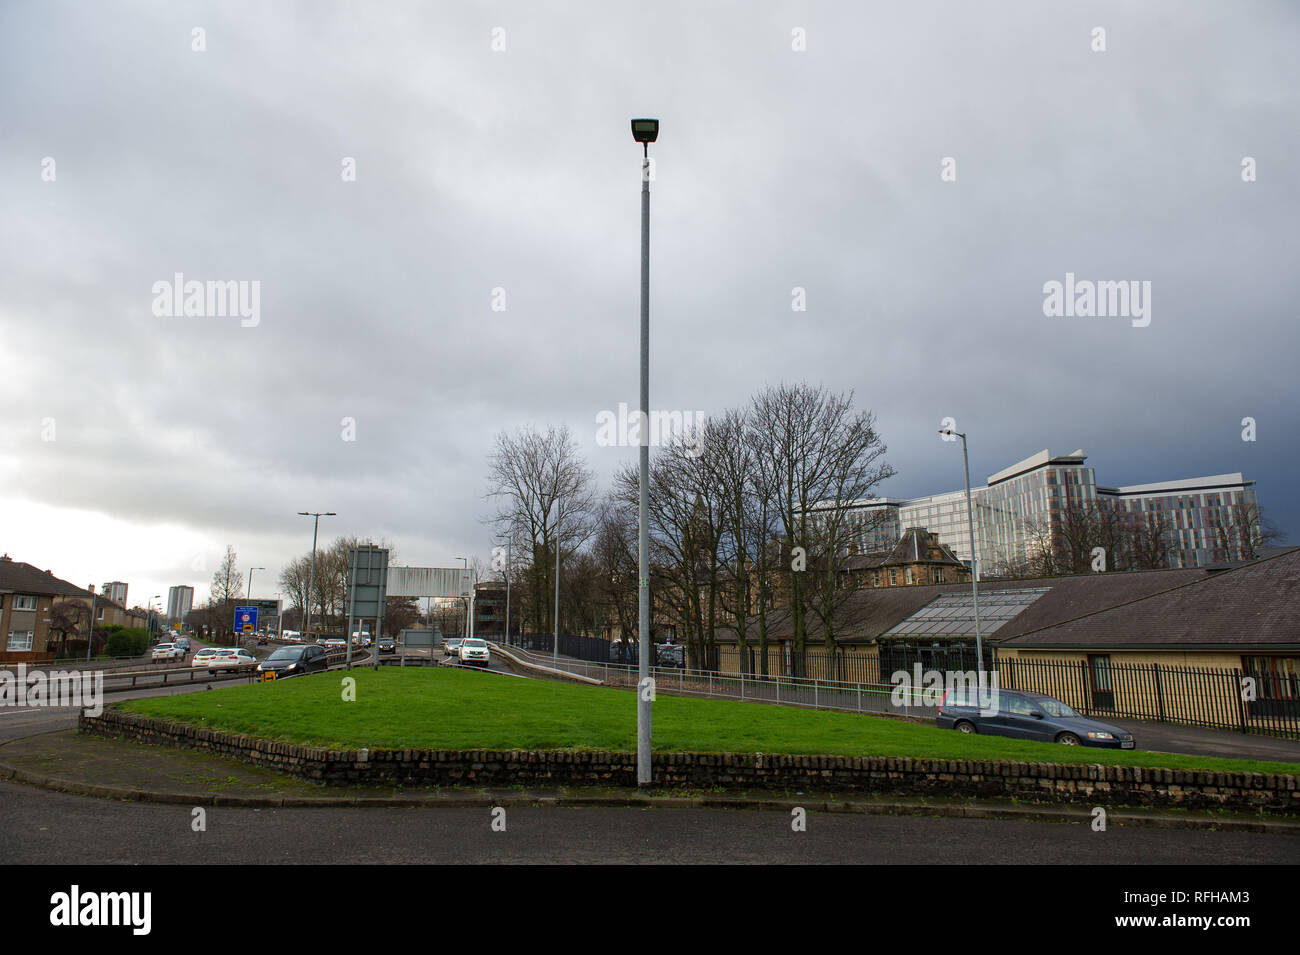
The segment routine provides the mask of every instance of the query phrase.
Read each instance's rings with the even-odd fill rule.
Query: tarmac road
[[[1089,826],[1028,821],[808,813],[805,832],[791,831],[792,816],[785,811],[612,808],[508,808],[505,831],[493,831],[491,809],[413,809],[351,808],[263,809],[207,808],[205,832],[193,832],[191,807],[108,801],[0,783],[0,864],[153,864],[629,863],[642,864],[747,863],[962,865],[1000,863],[1071,864],[1183,864],[1214,860],[1216,864],[1293,864],[1300,853],[1300,836],[1118,827],[1095,833]]]

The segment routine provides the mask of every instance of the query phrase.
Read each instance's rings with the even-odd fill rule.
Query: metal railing
[[[1094,661],[1059,661],[1005,659],[997,661],[1000,687],[1042,693],[1062,701],[1084,715],[1102,719],[1120,717],[1229,730],[1260,735],[1300,738],[1300,684],[1296,679],[1233,669],[1205,668],[1157,664],[1129,664]]]
[[[932,719],[937,713],[937,706],[927,700],[922,687],[898,689],[894,686],[787,676],[756,676],[677,667],[651,667],[656,693],[705,696],[784,705]],[[636,687],[639,670],[634,666],[616,663],[576,660],[562,657],[556,662],[548,655],[508,645],[511,653],[539,666],[553,668],[595,679],[612,686]]]

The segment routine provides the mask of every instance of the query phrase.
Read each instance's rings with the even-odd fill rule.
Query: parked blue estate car
[[[964,732],[1105,748],[1135,749],[1134,736],[1121,728],[1082,716],[1067,705],[1046,695],[1022,691],[1002,690],[997,691],[997,713],[983,714],[976,690],[952,690],[944,694],[936,721],[937,727]]]

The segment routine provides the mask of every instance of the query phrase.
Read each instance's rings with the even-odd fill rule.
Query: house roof
[[[844,569],[849,571],[912,563],[933,563],[965,567],[965,565],[948,546],[941,543],[935,534],[924,529],[912,527],[906,530],[889,552],[853,555],[845,559]],[[932,559],[930,552],[932,548],[937,548],[940,556]]]
[[[42,570],[26,563],[6,558],[0,560],[0,593],[12,593],[48,596],[78,596],[91,597],[90,592],[71,583],[55,577],[48,570]]]
[[[1202,569],[1166,569],[1158,570],[980,582],[980,594],[1001,590],[1021,590],[1031,588],[1049,588],[1047,592],[998,629],[996,643],[1007,643],[1011,638],[1195,582],[1206,582],[1208,573]],[[839,643],[871,642],[945,593],[970,593],[970,583],[856,589],[848,595],[837,616],[836,635]],[[793,632],[789,607],[768,612],[769,639],[789,639]],[[820,640],[820,622],[815,613],[808,614],[808,635],[810,643]],[[718,627],[714,637],[725,642],[736,641],[735,627]],[[751,618],[748,639],[756,640],[757,621]]]
[[[1049,625],[1026,630],[1000,643],[1012,648],[1122,647],[1126,649],[1166,649],[1173,647],[1201,649],[1259,647],[1300,650],[1300,547],[1156,593]]]

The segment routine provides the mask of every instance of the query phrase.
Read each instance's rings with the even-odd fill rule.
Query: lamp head
[[[659,119],[642,118],[642,119],[631,119],[631,127],[634,139],[638,143],[647,144],[655,142],[657,138],[659,127]]]

